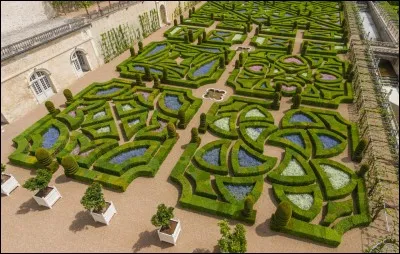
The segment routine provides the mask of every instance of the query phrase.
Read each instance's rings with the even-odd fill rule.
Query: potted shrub
[[[84,207],[85,209],[89,210],[94,220],[108,225],[111,219],[116,212],[115,206],[114,206],[113,202],[109,201],[105,201],[103,196],[102,189],[102,185],[94,181],[87,189],[85,193],[80,202]]]
[[[151,222],[154,226],[159,227],[160,227],[157,232],[160,239],[160,241],[164,241],[175,245],[178,237],[181,230],[181,225],[179,220],[175,219],[173,219],[174,215],[173,212],[174,208],[172,207],[166,207],[165,204],[160,204],[157,208],[157,213],[151,218]]]
[[[5,164],[1,164],[1,193],[6,195],[9,196],[12,191],[20,185],[13,175],[2,173],[4,172],[6,167]]]
[[[223,220],[218,223],[220,227],[220,232],[222,236],[220,240],[218,240],[218,245],[222,253],[245,253],[247,250],[246,230],[242,224],[237,224],[234,229],[233,233],[230,232],[231,230],[228,224],[228,220]]]
[[[48,186],[52,176],[52,174],[49,170],[45,169],[38,169],[36,177],[28,179],[24,184],[23,187],[31,191],[38,191],[33,197],[39,205],[45,206],[51,208],[57,200],[58,200],[62,197],[59,192],[55,186]]]

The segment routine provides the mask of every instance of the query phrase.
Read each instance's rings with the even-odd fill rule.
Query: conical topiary
[[[160,86],[160,82],[157,76],[155,74],[153,77],[154,83],[153,88],[154,88],[158,89]]]
[[[49,166],[52,162],[53,161],[49,152],[45,149],[40,147],[35,152],[35,156],[36,158],[39,162],[41,164],[45,167]]]
[[[162,79],[164,83],[167,81],[168,75],[167,68],[164,67],[163,70],[163,74]]]
[[[73,101],[73,97],[72,92],[68,89],[64,89],[63,93],[68,103],[71,103]]]
[[[142,85],[143,84],[141,76],[138,72],[135,77],[136,81],[137,86],[138,85]]]
[[[188,34],[189,41],[192,42],[194,41],[193,32],[191,29],[189,29]]]
[[[292,103],[291,109],[298,109],[301,103],[301,101],[302,99],[300,94],[295,94],[292,98],[293,105]]]
[[[251,214],[253,210],[253,208],[255,201],[253,196],[252,195],[248,195],[245,200],[244,205],[244,209],[242,211],[242,215],[246,217],[249,217]]]
[[[202,41],[202,37],[200,34],[198,37],[198,41],[197,45],[201,45]]]
[[[133,46],[131,48],[130,46],[130,51],[131,57],[134,57],[135,55],[135,50]]]
[[[143,48],[143,42],[141,41],[139,41],[138,44],[139,49],[138,54],[140,54],[142,52]]]
[[[167,125],[168,138],[173,138],[177,136],[177,134],[175,126],[172,122],[169,122]]]
[[[53,114],[57,112],[54,105],[51,101],[46,101],[45,104],[45,106],[50,114]]]
[[[177,26],[178,24],[178,23],[177,19],[174,19],[174,26]]]
[[[280,106],[280,92],[275,92],[273,98],[272,109],[277,110],[279,110]]]
[[[196,128],[192,128],[191,131],[191,139],[190,143],[195,143],[200,144],[201,140],[199,136],[198,129]]]
[[[180,15],[180,24],[183,24],[184,20],[184,19],[183,15]]]
[[[188,44],[189,43],[189,39],[188,34],[184,34],[184,42]]]
[[[207,114],[203,113],[200,115],[200,119],[199,132],[203,134],[205,133],[207,129],[206,115]]]
[[[362,164],[360,168],[356,173],[359,177],[363,177],[369,169],[369,165],[365,164]]]
[[[239,60],[236,60],[235,63],[235,69],[239,69],[240,67],[240,65]]]
[[[78,171],[79,167],[78,163],[76,162],[75,158],[69,155],[70,156],[63,157],[61,163],[64,168],[64,172],[66,176],[70,176],[75,174]]]
[[[359,143],[356,148],[352,159],[353,159],[353,161],[357,162],[361,162],[362,158],[363,151],[364,151],[367,145],[367,141],[365,139],[361,139]]]
[[[186,116],[185,115],[185,111],[181,109],[181,110],[178,111],[178,117],[179,121],[178,126],[179,128],[184,129],[186,126],[185,120]]]
[[[278,229],[287,225],[291,218],[292,214],[292,209],[291,204],[287,201],[282,201],[278,206],[276,212],[272,215],[270,225],[271,229]]]

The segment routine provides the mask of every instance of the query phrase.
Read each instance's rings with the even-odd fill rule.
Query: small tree
[[[269,26],[271,25],[271,21],[270,16],[267,16],[266,25]]]
[[[161,227],[161,231],[170,228],[170,221],[174,216],[173,212],[174,208],[172,207],[166,207],[166,205],[164,204],[160,204],[157,208],[157,212],[156,214],[152,216],[151,221],[152,224],[157,227]]]
[[[222,236],[218,241],[218,245],[222,253],[244,253],[248,250],[247,249],[246,230],[242,224],[237,224],[234,229],[233,233],[230,232],[231,230],[228,224],[228,220],[223,220],[218,223],[218,224],[220,228],[220,232]]]
[[[291,107],[293,109],[298,109],[301,103],[301,95],[297,94],[296,94],[292,97],[292,101],[293,103]]]
[[[66,105],[67,103],[67,105],[71,103],[72,101],[73,103],[73,97],[72,92],[68,89],[64,89],[63,93],[67,101]]]
[[[180,24],[183,24],[184,20],[184,19],[183,15],[180,15]]]
[[[296,29],[298,24],[297,21],[294,21],[292,26],[292,30],[295,30]]]
[[[174,26],[178,26],[178,22],[177,19],[174,19]]]
[[[100,213],[106,205],[102,191],[102,186],[99,182],[94,182],[86,189],[85,193],[80,202],[84,207],[86,209],[90,211],[91,210],[96,213]]]
[[[311,25],[310,21],[309,20],[306,24],[306,30],[309,30]]]
[[[173,138],[177,136],[177,134],[175,126],[172,122],[169,122],[167,125],[168,138]]]
[[[198,37],[198,41],[197,45],[201,45],[202,41],[202,37],[200,34]]]
[[[39,190],[39,191],[43,190],[47,188],[52,176],[51,172],[45,169],[38,169],[37,171],[37,175],[34,177],[27,180],[23,185],[23,187],[31,191],[34,191]]]
[[[361,162],[362,158],[363,151],[364,151],[367,145],[367,141],[365,139],[361,139],[356,148],[352,159],[353,159],[353,161],[357,162]]]
[[[262,29],[262,24],[261,22],[258,26],[260,32]]]
[[[308,15],[306,16],[311,17],[312,13],[312,10],[309,10]]]
[[[47,109],[50,114],[53,114],[57,113],[57,109],[56,111],[54,104],[50,101],[46,101],[45,104],[46,109]]]
[[[135,80],[136,78],[136,84],[138,85],[142,85],[143,84],[141,76],[139,73],[136,73]]]
[[[239,60],[236,60],[235,63],[235,69],[239,69],[240,67],[240,65]]]
[[[258,35],[259,33],[259,27],[256,27],[255,31],[255,35]]]
[[[243,216],[248,217],[250,216],[253,210],[253,208],[255,201],[253,196],[252,195],[248,195],[245,200],[244,205],[244,209],[242,211]]]
[[[62,158],[62,159],[61,163],[64,168],[64,172],[66,176],[70,176],[75,174],[78,171],[79,167],[79,166],[74,157],[70,155],[67,156]]]
[[[139,41],[138,44],[139,49],[138,54],[140,54],[143,50],[143,42],[141,41]]]
[[[188,32],[189,41],[191,42],[194,42],[193,32],[190,28]]]
[[[221,21],[224,21],[225,15],[223,13],[221,16]]]
[[[192,128],[191,131],[191,138],[190,143],[195,143],[200,144],[201,140],[199,136],[198,129],[196,128]]]
[[[206,114],[204,113],[203,112],[200,116],[200,124],[198,129],[200,133],[204,134],[206,132],[207,128]]]
[[[135,50],[133,46],[131,48],[130,46],[130,51],[131,57],[134,57],[135,55]]]
[[[287,225],[291,218],[292,214],[292,208],[289,202],[287,201],[282,201],[278,206],[276,212],[272,215],[271,219],[270,224],[271,229],[278,229]]]

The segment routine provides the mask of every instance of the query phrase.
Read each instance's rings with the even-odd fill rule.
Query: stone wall
[[[90,37],[86,31],[89,27],[85,28],[67,35],[34,49],[6,60],[2,61],[1,74],[1,111],[9,123],[21,117],[38,105],[38,102],[33,91],[29,85],[29,79],[35,68],[38,70],[43,69],[49,72],[54,92],[61,92],[79,78],[78,77],[71,62],[71,55],[76,48],[82,50],[87,53],[86,57],[92,70],[99,66]]]
[[[4,34],[27,27],[28,26],[55,17],[56,13],[48,1],[1,1],[1,33]]]

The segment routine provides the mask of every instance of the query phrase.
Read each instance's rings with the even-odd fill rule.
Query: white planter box
[[[179,220],[175,219],[171,219],[171,221],[176,221],[177,223],[177,225],[173,234],[171,235],[161,232],[161,228],[157,230],[158,234],[158,235],[161,241],[163,241],[176,245],[176,242],[178,238],[179,234],[181,230],[181,224]]]
[[[108,203],[110,203],[110,205],[106,211],[106,212],[99,214],[100,213],[95,213],[92,211],[90,211],[91,214],[93,218],[96,222],[100,222],[105,224],[108,225],[109,225],[109,223],[114,214],[117,213],[114,205],[113,202],[109,201],[105,201]]]
[[[53,189],[52,190],[47,196],[43,198],[35,195],[33,197],[39,205],[45,206],[50,208],[62,197],[61,195],[55,186],[48,186]]]
[[[6,195],[9,196],[12,191],[20,185],[13,175],[9,174],[3,174],[1,175],[6,175],[10,177],[8,180],[7,180],[2,184],[1,185],[1,193]]]

